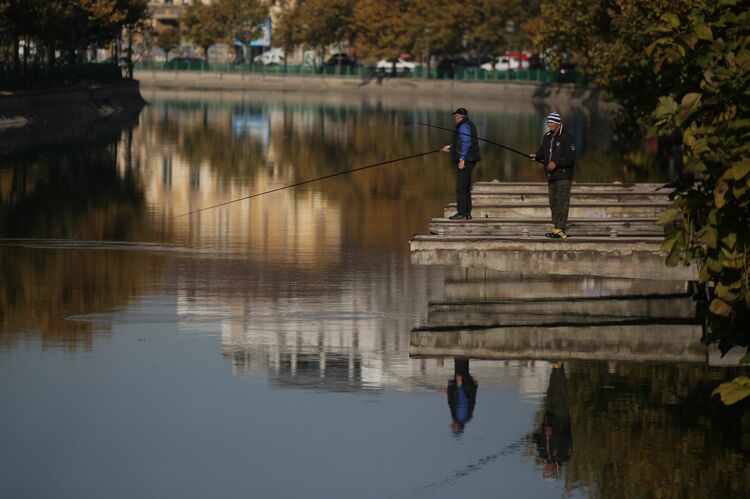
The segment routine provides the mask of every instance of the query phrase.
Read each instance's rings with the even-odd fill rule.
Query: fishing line
[[[194,210],[184,214],[175,216],[174,218],[180,218],[233,203],[261,196],[275,192],[326,179],[358,171],[397,162],[425,156],[436,153],[441,151],[441,149],[434,150],[393,159],[351,169],[335,173],[312,179],[307,180],[284,186],[232,200],[224,202],[211,206]]]
[[[496,146],[510,151],[523,156],[531,160],[541,163],[544,162],[540,159],[533,159],[527,154],[516,149],[495,142],[484,138],[472,135],[470,133],[458,132],[459,134],[471,137]],[[457,130],[426,123],[419,122],[413,121],[405,121],[404,123],[408,124],[424,126],[443,130],[453,132]]]

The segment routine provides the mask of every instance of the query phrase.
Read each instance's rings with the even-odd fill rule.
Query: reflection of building
[[[155,217],[163,218],[180,243],[214,248],[221,251],[262,253],[271,260],[300,261],[318,265],[337,259],[341,242],[341,206],[316,191],[290,189],[177,218],[187,213],[290,185],[299,181],[296,165],[285,164],[278,148],[288,147],[285,141],[271,142],[271,129],[278,129],[278,136],[283,136],[286,115],[279,110],[256,114],[240,110],[233,113],[214,112],[205,106],[176,112],[170,107],[150,108],[143,115],[146,126],[137,129],[133,137],[135,154],[141,158],[137,174],[143,186],[145,198]],[[301,119],[296,119],[298,125],[305,122]],[[179,120],[179,129],[174,128]]]

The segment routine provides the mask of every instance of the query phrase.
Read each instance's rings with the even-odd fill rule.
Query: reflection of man
[[[532,435],[540,458],[544,460],[543,477],[548,478],[556,478],[560,473],[561,464],[568,461],[572,454],[572,438],[566,378],[563,365],[554,362],[545,403],[543,420],[539,432]]]
[[[473,417],[473,413],[476,400],[477,384],[469,372],[469,358],[454,358],[454,377],[449,380],[447,388],[447,397],[452,419],[451,427],[454,432],[459,432],[463,431],[465,424]]]

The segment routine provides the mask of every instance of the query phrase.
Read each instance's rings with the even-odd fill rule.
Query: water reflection
[[[450,408],[451,416],[451,428],[455,433],[463,432],[466,424],[472,419],[476,402],[478,388],[478,384],[469,371],[469,358],[454,358],[454,376],[448,381],[447,390],[448,404]]]
[[[243,492],[263,482],[275,496],[302,496],[314,483],[330,496],[343,495],[329,484],[331,454],[352,456],[336,462],[349,497],[367,486],[382,498],[427,482],[419,491],[454,496],[457,483],[468,496],[520,483],[516,496],[556,497],[583,491],[600,497],[685,496],[691,492],[677,478],[689,475],[701,490],[725,493],[747,489],[748,420],[737,408],[722,408],[709,397],[711,387],[735,373],[735,369],[707,367],[687,283],[561,277],[537,279],[410,266],[407,241],[455,195],[450,166],[437,157],[341,177],[181,218],[176,215],[344,169],[433,148],[446,140],[440,131],[399,125],[406,120],[441,123],[459,102],[368,99],[199,94],[196,98],[152,96],[140,119],[101,143],[15,154],[0,167],[0,362],[4,408],[10,408],[12,449],[31,449],[25,461],[0,453],[2,463],[34,463],[42,448],[51,461],[91,470],[90,476],[118,476],[123,484],[141,483],[172,462],[174,475],[160,474],[160,484],[189,496],[196,477]],[[584,110],[569,110],[583,151],[580,180],[665,180],[669,171],[626,171],[607,149],[606,117]],[[467,105],[489,138],[531,150],[537,145],[546,111],[529,103],[479,105]],[[504,152],[487,150],[477,174],[479,180],[540,180],[540,172]],[[49,433],[59,434],[47,415],[50,400],[66,415],[65,436],[76,445],[47,446]],[[126,463],[149,468],[136,477],[101,467],[110,455],[137,456]],[[1,481],[22,490],[30,481],[7,472]],[[544,475],[557,478],[548,489],[534,488]],[[89,374],[94,364],[117,389]],[[59,384],[84,387],[56,397]],[[199,463],[203,472],[186,476],[184,470]],[[157,497],[124,487],[130,496]],[[117,399],[110,413],[100,401]],[[107,483],[90,496],[107,496]],[[174,453],[188,443],[195,453]],[[566,391],[569,419],[561,401]],[[36,437],[45,445],[25,445]]]
[[[548,479],[560,478],[562,465],[570,460],[573,450],[568,388],[563,363],[555,362],[552,366],[547,393],[544,400],[542,415],[538,431],[532,434],[531,438],[535,445],[539,459],[543,468],[543,478]]]

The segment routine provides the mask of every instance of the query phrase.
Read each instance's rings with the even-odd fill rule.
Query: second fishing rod
[[[405,121],[401,123],[412,125],[423,126],[448,131],[472,138],[476,138],[478,140],[501,148],[525,157],[526,159],[541,163],[544,162],[538,158],[533,158],[528,154],[513,148],[473,134],[459,131],[458,130],[427,123],[415,121]]]

